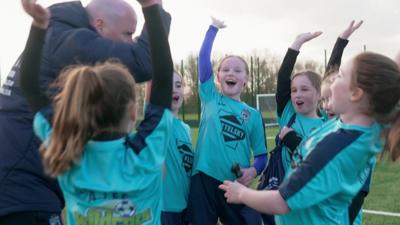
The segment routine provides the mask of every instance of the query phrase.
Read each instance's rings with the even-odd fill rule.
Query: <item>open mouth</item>
[[[304,103],[304,101],[300,100],[298,100],[294,103],[298,106],[302,106]]]
[[[226,80],[226,82],[225,83],[229,86],[234,86],[238,83],[234,80]]]
[[[180,97],[178,96],[173,96],[172,100],[177,102],[178,100],[179,102]]]
[[[334,113],[330,113],[328,112],[327,114],[329,118],[335,117],[337,115]]]

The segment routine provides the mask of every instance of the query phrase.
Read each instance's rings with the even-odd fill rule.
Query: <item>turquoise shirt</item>
[[[288,101],[282,113],[281,117],[278,117],[278,122],[280,129],[287,125],[292,115],[296,113],[296,117],[294,122],[291,127],[295,132],[303,138],[303,140],[309,137],[311,132],[323,124],[327,119],[323,117],[315,118],[306,117],[301,114],[296,112],[292,104],[292,101]],[[292,170],[291,166],[290,149],[283,145],[282,152],[282,160],[285,171],[286,177],[290,172]]]
[[[200,171],[220,181],[229,180],[234,180],[236,176],[231,172],[231,168],[234,163],[238,163],[242,169],[250,167],[250,160],[252,156],[262,155],[267,153],[265,138],[264,126],[261,115],[258,111],[244,103],[222,95],[216,88],[212,77],[205,82],[200,84],[199,92],[201,103],[201,115],[197,145],[195,164],[195,173]]]
[[[312,133],[310,137],[301,144],[300,151],[303,156],[304,160],[280,186],[279,191],[285,201],[290,209],[290,213],[275,217],[277,224],[281,224],[288,225],[292,224],[325,225],[342,224],[344,216],[352,200],[364,184],[376,160],[374,156],[382,150],[382,145],[380,138],[381,126],[375,123],[369,127],[364,127],[342,123],[339,119],[329,121]]]
[[[160,225],[160,217],[162,206],[162,166],[165,158],[167,146],[172,126],[173,117],[171,112],[160,107],[148,106],[144,121],[140,124],[137,132],[121,138],[105,141],[98,141],[90,140],[86,145],[79,161],[72,165],[70,169],[58,177],[58,180],[66,202],[66,218],[69,225],[80,224],[131,224],[139,225],[143,224]],[[45,142],[49,141],[52,129],[50,124],[43,113],[39,112],[34,117],[34,129],[39,138]]]
[[[170,212],[182,212],[187,206],[192,169],[194,157],[191,141],[191,134],[189,126],[179,119],[174,117],[173,122],[173,127],[172,136],[169,142],[165,163],[166,170],[164,180],[163,211]]]

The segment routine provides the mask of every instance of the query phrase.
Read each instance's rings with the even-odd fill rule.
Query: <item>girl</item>
[[[232,165],[239,164],[242,176],[236,181],[248,186],[255,176],[260,173],[265,166],[266,160],[266,147],[262,117],[255,109],[240,101],[240,95],[248,80],[248,66],[242,58],[237,56],[228,56],[223,59],[217,70],[217,78],[221,88],[221,93],[215,88],[210,58],[212,45],[218,29],[226,27],[224,23],[213,18],[213,22],[208,30],[200,51],[199,60],[199,94],[201,102],[201,114],[194,172],[191,183],[189,210],[191,221],[194,225],[216,225],[219,216],[222,223],[232,225],[245,223],[240,213],[242,206],[227,204],[222,191],[218,189],[218,185],[222,184],[223,180],[236,180],[235,174],[231,172]],[[250,167],[250,159],[253,154],[255,158],[254,164]]]
[[[227,181],[219,187],[226,191],[225,195],[229,202],[244,203],[261,211],[274,214],[287,214],[280,216],[282,224],[340,224],[344,214],[352,200],[365,182],[375,160],[375,155],[382,150],[382,142],[386,141],[386,147],[390,152],[394,160],[400,156],[400,138],[398,134],[400,127],[400,114],[398,105],[400,98],[400,72],[398,66],[390,58],[374,53],[366,52],[358,55],[342,66],[331,87],[332,95],[330,103],[333,110],[339,115],[339,119],[330,121],[324,126],[315,131],[309,139],[301,145],[301,149],[305,154],[305,159],[284,182],[277,191],[256,191],[248,189],[236,182]],[[387,127],[391,126],[382,133],[383,127]]]
[[[292,156],[301,140],[309,135],[311,131],[321,125],[328,118],[324,115],[320,116],[318,111],[318,104],[321,94],[321,79],[319,75],[311,71],[307,71],[296,73],[290,78],[299,50],[303,44],[319,36],[322,32],[316,32],[312,33],[305,33],[298,35],[292,45],[288,50],[283,61],[278,74],[277,90],[276,95],[278,122],[281,129],[279,136],[283,144],[282,156],[284,168],[286,173],[292,168]],[[348,39],[352,34],[356,30],[360,27],[363,21],[359,21],[356,25],[354,20],[349,25],[339,36],[332,51],[326,70],[330,71],[340,66],[342,54],[344,49],[348,43]],[[291,128],[285,127],[293,116],[295,121]]]
[[[333,119],[337,118],[337,116],[330,106],[329,101],[331,97],[331,92],[330,87],[333,82],[335,77],[337,74],[337,68],[340,66],[341,58],[344,48],[348,44],[348,39],[354,31],[358,29],[362,25],[363,21],[359,21],[356,25],[354,19],[350,24],[342,33],[339,37],[336,42],[330,59],[328,65],[327,71],[322,80],[321,87],[321,113],[325,113],[328,119]],[[348,213],[345,213],[343,224],[362,225],[362,212],[361,207],[363,203],[366,196],[368,195],[370,186],[371,176],[373,167],[365,183],[361,189],[352,201],[351,205],[349,206]],[[336,63],[331,63],[335,55],[337,56]]]
[[[276,95],[278,120],[280,131],[278,135],[282,148],[281,153],[279,151],[275,154],[281,154],[283,169],[286,175],[290,171],[293,163],[292,157],[301,141],[314,129],[319,126],[325,121],[325,117],[318,114],[318,104],[320,96],[321,83],[321,79],[319,75],[311,71],[304,71],[295,74],[290,78],[299,50],[304,43],[315,38],[321,34],[321,32],[307,33],[298,35],[295,41],[288,50],[283,61],[280,69],[278,73],[278,83]],[[340,37],[335,44],[330,57],[327,69],[332,68],[340,64],[343,51],[348,41]],[[275,224],[275,220],[272,215],[263,214],[262,216],[265,224]],[[354,30],[352,24],[345,32],[347,38]],[[275,162],[271,161],[271,163],[281,163]],[[277,168],[277,165],[271,168]],[[266,171],[266,175],[270,171]],[[276,188],[279,184],[279,183],[276,184]]]
[[[319,126],[324,122],[324,118],[320,117],[317,112],[318,105],[318,101],[320,97],[320,90],[321,78],[319,74],[311,71],[305,71],[297,73],[291,76],[299,50],[303,44],[319,36],[323,32],[316,32],[312,33],[305,33],[298,35],[286,54],[279,71],[278,76],[276,96],[278,123],[281,130],[279,136],[283,143],[282,156],[282,161],[286,175],[291,170],[292,164],[292,156],[297,146],[302,139],[307,137],[313,129]],[[295,117],[294,122],[289,129],[286,126],[292,117]]]
[[[172,115],[169,110],[171,106],[172,62],[167,37],[161,22],[158,5],[152,0],[139,1],[142,6],[149,33],[153,65],[153,86],[144,121],[140,124],[136,133],[129,133],[133,126],[136,118],[135,83],[127,68],[117,63],[109,62],[93,66],[78,66],[65,70],[60,77],[61,90],[54,100],[54,114],[47,98],[41,93],[38,85],[40,52],[43,46],[44,31],[33,26],[21,64],[21,87],[35,115],[34,126],[36,133],[43,142],[41,146],[44,168],[49,175],[57,177],[66,201],[66,216],[68,224],[101,224],[105,223],[160,224],[162,184],[162,166],[165,156],[165,149],[172,124]]]
[[[173,78],[173,85],[171,110],[174,116],[172,134],[168,144],[165,162],[165,174],[163,180],[163,207],[161,217],[161,225],[181,225],[188,224],[186,221],[186,211],[189,195],[190,179],[192,172],[192,167],[194,158],[194,154],[192,148],[192,144],[190,128],[186,123],[179,119],[178,114],[183,102],[184,96],[183,81],[182,77],[178,72],[174,71]],[[148,102],[148,98],[151,87],[151,81],[146,84],[146,102]]]
[[[173,80],[173,86],[171,110],[174,116],[173,121],[173,129],[172,136],[169,141],[165,163],[166,173],[164,179],[164,193],[169,193],[163,195],[163,209],[161,217],[162,225],[183,225],[188,224],[186,221],[186,210],[188,201],[190,184],[190,178],[192,174],[192,170],[194,155],[192,148],[192,144],[190,128],[186,123],[179,119],[178,114],[180,108],[181,108],[184,96],[183,95],[183,83],[182,76],[178,73],[174,71]]]

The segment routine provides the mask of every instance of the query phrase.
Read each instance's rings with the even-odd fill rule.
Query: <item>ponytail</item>
[[[119,127],[127,109],[128,101],[134,101],[135,97],[135,83],[132,76],[126,67],[118,63],[113,63],[108,62],[94,66],[80,66],[68,69],[61,73],[59,80],[63,83],[61,91],[54,99],[54,117],[52,122],[53,130],[49,140],[41,145],[40,150],[43,160],[45,171],[49,175],[54,177],[63,173],[79,160],[89,139],[100,132]]]
[[[397,111],[396,115],[395,115],[392,123],[387,133],[386,142],[386,148],[390,153],[391,158],[394,162],[395,161],[400,157],[400,111]]]

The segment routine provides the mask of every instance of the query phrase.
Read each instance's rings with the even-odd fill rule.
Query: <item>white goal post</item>
[[[278,124],[276,118],[276,104],[275,95],[274,93],[272,94],[257,94],[256,97],[256,107],[258,111],[262,113],[263,118],[265,122],[265,127],[271,127],[278,126]]]

